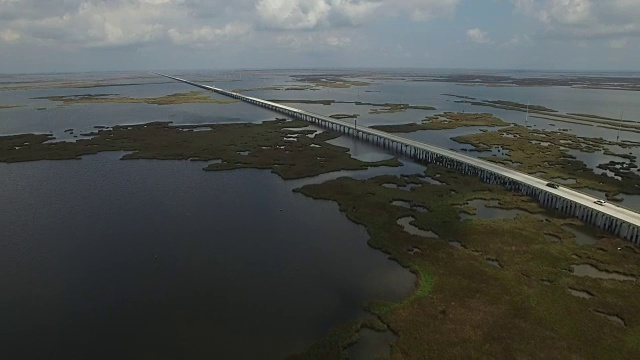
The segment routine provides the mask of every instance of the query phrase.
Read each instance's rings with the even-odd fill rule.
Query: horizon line
[[[104,70],[68,71],[52,71],[4,73],[0,72],[0,76],[37,75],[89,74],[92,73],[129,73],[161,71],[263,71],[286,71],[290,70],[301,71],[330,70],[368,71],[377,70],[433,70],[487,72],[533,72],[540,73],[544,72],[557,73],[640,73],[640,69],[636,70],[624,69],[620,70],[592,69],[587,70],[581,69],[555,69],[533,68],[485,68],[451,67],[419,67],[401,66],[397,67],[387,66],[381,66],[379,67],[266,67],[262,68],[252,67],[224,68],[208,68],[142,69]]]

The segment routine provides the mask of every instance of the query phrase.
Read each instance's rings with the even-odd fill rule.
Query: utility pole
[[[527,127],[529,114],[529,99],[527,103],[526,114],[525,123],[525,127]]]
[[[619,124],[617,137],[616,142],[618,142],[618,144],[620,139],[621,123],[622,125],[623,112],[621,112],[620,120]]]

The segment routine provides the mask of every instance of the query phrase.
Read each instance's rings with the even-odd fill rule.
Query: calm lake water
[[[43,358],[54,354],[58,358],[115,358],[123,354],[140,357],[165,358],[279,358],[307,348],[334,325],[365,316],[361,307],[373,299],[399,300],[413,289],[414,276],[381,253],[368,247],[366,230],[348,221],[333,203],[314,200],[292,192],[285,182],[267,171],[249,170],[210,173],[201,170],[202,164],[185,161],[118,161],[119,153],[84,157],[82,161],[42,162],[0,165],[0,226],[3,230],[0,255],[0,284],[4,285],[0,309],[3,352],[17,358]]]
[[[324,336],[332,326],[366,316],[362,306],[373,300],[400,300],[413,290],[414,276],[379,252],[368,247],[366,229],[349,222],[334,203],[309,199],[290,190],[306,184],[317,183],[343,176],[362,179],[385,174],[417,174],[425,167],[406,160],[401,168],[374,168],[364,171],[343,171],[287,182],[266,170],[244,170],[214,173],[201,171],[203,164],[184,161],[120,161],[121,152],[86,157],[79,161],[39,162],[0,165],[0,284],[4,292],[0,300],[0,345],[11,358],[116,358],[125,355],[155,358],[279,358],[303,350]],[[159,78],[131,79],[132,73],[61,75],[54,78],[94,79],[117,78],[111,87],[0,91],[0,105],[26,105],[20,108],[0,110],[0,135],[34,132],[49,133],[68,141],[99,126],[167,121],[177,124],[197,124],[265,121],[283,116],[243,103],[158,106],[143,104],[90,104],[59,107],[60,103],[34,98],[55,95],[110,94],[133,97],[161,96],[191,91],[193,87]],[[370,115],[371,106],[348,104],[321,105],[301,104],[292,105],[325,115],[340,113],[359,114],[358,124],[370,125],[418,122],[429,115],[445,111],[491,112],[510,122],[524,124],[524,113],[454,103],[445,93],[470,96],[488,100],[508,100],[543,105],[559,110],[618,117],[622,110],[632,120],[640,111],[634,92],[561,88],[498,88],[439,83],[375,80],[372,86],[312,91],[258,90],[247,94],[268,99],[319,99],[381,103],[396,102],[437,106],[437,111],[412,110],[396,114]],[[284,72],[176,72],[175,75],[229,89],[245,89],[283,85],[300,85]],[[463,128],[446,131],[425,131],[402,135],[451,149],[469,148],[450,139],[454,136],[479,132],[481,128]],[[367,162],[390,157],[379,149],[345,136],[331,142],[349,148],[352,156]],[[575,135],[615,139],[618,131],[561,123]],[[601,155],[580,153],[580,159],[593,168],[609,159]],[[375,354],[380,344],[363,342],[351,354]],[[530,118],[528,122],[538,128],[554,129],[547,120]],[[626,196],[623,204],[640,209],[640,196]],[[640,134],[623,132],[620,138],[640,141]],[[26,80],[52,78],[43,74]],[[640,154],[638,149],[624,150]]]

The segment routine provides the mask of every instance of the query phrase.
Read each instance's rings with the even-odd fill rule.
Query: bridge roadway
[[[486,161],[447,149],[423,143],[366,127],[360,126],[341,120],[328,117],[272,102],[256,98],[166,75],[153,73],[168,78],[234,98],[300,119],[316,123],[321,126],[356,137],[422,162],[433,163],[456,169],[464,173],[481,177],[486,182],[501,184],[511,190],[531,196],[539,200],[543,205],[579,219],[602,230],[615,234],[636,244],[640,244],[640,213],[608,203],[603,206],[593,203],[598,199],[586,194],[564,187],[554,189],[546,186],[548,181]]]

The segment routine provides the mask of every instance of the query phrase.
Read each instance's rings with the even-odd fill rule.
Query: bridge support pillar
[[[444,155],[393,140],[379,135],[363,133],[350,125],[346,126],[340,121],[336,122],[307,114],[281,105],[269,104],[262,100],[247,97],[243,95],[211,87],[205,87],[197,84],[174,78],[187,83],[209,89],[217,93],[237,99],[278,112],[294,119],[302,119],[322,126],[331,130],[352,136],[377,145],[392,152],[398,153],[424,163],[432,163],[456,170],[464,174],[478,177],[489,184],[499,184],[513,191],[535,198],[546,207],[577,218],[585,223],[624,238],[632,243],[640,245],[640,226],[626,222],[604,214],[596,209],[579,204],[554,194],[481,168]]]

